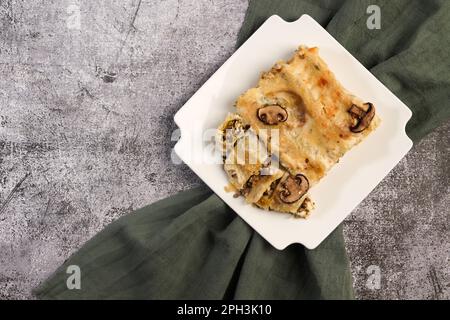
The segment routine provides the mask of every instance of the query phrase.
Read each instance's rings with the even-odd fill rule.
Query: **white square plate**
[[[211,189],[264,238],[277,249],[283,249],[291,243],[300,243],[310,249],[317,247],[351,212],[375,187],[404,156],[414,144],[405,133],[405,127],[412,114],[410,110],[310,16],[304,15],[293,23],[286,22],[278,16],[272,16],[255,32],[191,98],[175,115],[175,121],[181,132],[181,137],[175,147],[175,152]],[[224,189],[228,181],[222,165],[210,163],[211,142],[203,139],[201,133],[215,130],[229,112],[233,112],[233,105],[238,96],[250,88],[255,86],[262,71],[269,70],[277,60],[289,58],[300,44],[319,47],[319,53],[344,87],[362,99],[374,103],[382,123],[368,138],[348,152],[330,171],[321,181],[310,190],[311,197],[316,204],[316,208],[307,219],[299,219],[287,214],[265,211],[247,204],[243,197],[233,198],[233,193],[228,193]]]

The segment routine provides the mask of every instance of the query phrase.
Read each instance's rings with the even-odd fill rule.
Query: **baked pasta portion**
[[[263,209],[290,213],[305,218],[313,208],[313,203],[307,193],[347,151],[367,137],[380,123],[373,104],[362,100],[348,92],[338,81],[318,54],[318,48],[309,48],[301,45],[288,62],[278,61],[269,71],[262,74],[257,86],[249,90],[239,97],[236,103],[236,113],[229,114],[218,130],[218,138],[222,146],[224,165],[231,187],[236,193],[245,197],[247,201]]]

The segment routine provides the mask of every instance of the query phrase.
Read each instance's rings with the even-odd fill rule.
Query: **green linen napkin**
[[[351,276],[340,225],[316,250],[307,250],[302,245],[294,244],[282,251],[276,250],[256,233],[224,203],[205,186],[176,195],[141,209],[114,222],[88,242],[35,291],[37,297],[43,299],[346,299],[353,298]],[[272,14],[277,14],[291,22],[305,13],[313,17],[413,110],[413,117],[407,127],[407,134],[416,141],[450,116],[449,96],[450,82],[449,40],[450,28],[450,1],[406,1],[380,1],[256,0],[250,2],[238,42],[240,44]],[[366,25],[368,6],[376,4],[381,8],[381,30],[369,30]],[[79,266],[81,273],[81,289],[68,289],[67,280],[71,274],[66,272],[69,265]]]

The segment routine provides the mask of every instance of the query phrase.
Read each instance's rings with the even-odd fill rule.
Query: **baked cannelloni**
[[[243,195],[247,201],[264,209],[290,213],[305,218],[313,208],[313,203],[308,196],[309,189],[320,181],[335,163],[349,150],[361,141],[379,125],[380,119],[375,113],[375,107],[372,103],[366,102],[351,94],[339,83],[324,61],[318,56],[318,49],[301,46],[290,60],[277,62],[270,71],[263,73],[256,87],[249,90],[239,97],[236,103],[236,113],[230,114],[219,128],[218,136],[222,145],[224,167],[232,187],[238,195]]]

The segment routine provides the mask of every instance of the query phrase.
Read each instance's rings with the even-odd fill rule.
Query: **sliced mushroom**
[[[280,184],[282,189],[279,194],[280,200],[287,204],[293,203],[297,201],[305,195],[309,189],[309,181],[305,176],[301,174],[297,174],[296,176],[290,176]]]
[[[368,128],[371,122],[375,115],[375,108],[372,103],[368,102],[363,105],[367,106],[367,110],[365,110],[358,106],[353,104],[348,111],[351,115],[355,121],[355,123],[350,127],[350,131],[354,132],[352,133],[357,133],[361,132],[367,128]]]
[[[267,105],[269,106],[262,107],[257,110],[257,115],[259,120],[268,125],[275,125],[288,119],[288,114],[286,110],[282,107],[278,105]]]

